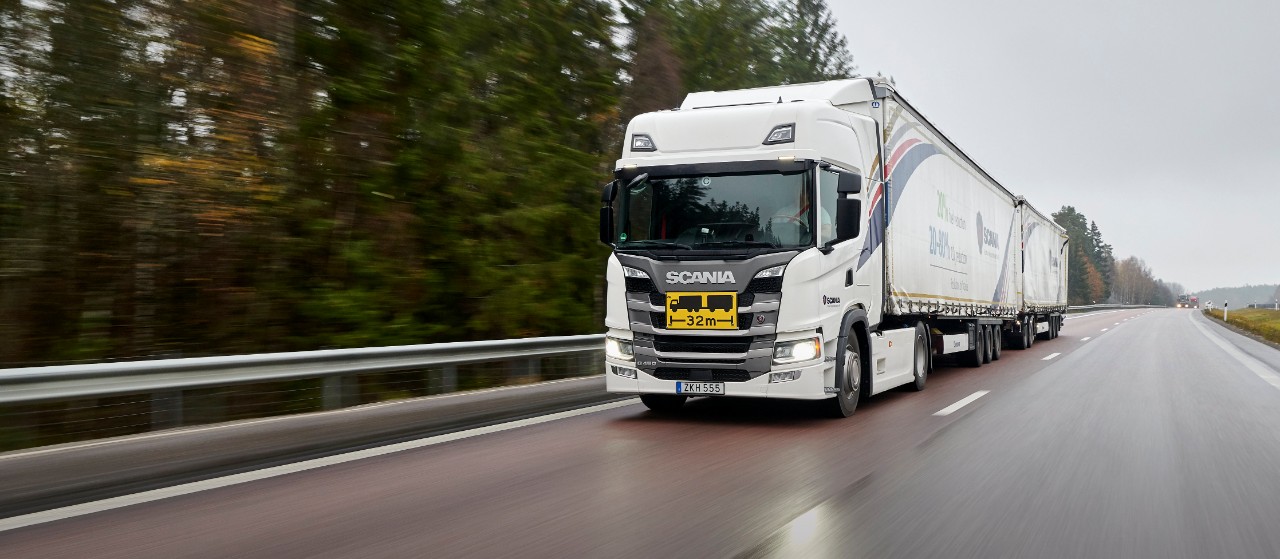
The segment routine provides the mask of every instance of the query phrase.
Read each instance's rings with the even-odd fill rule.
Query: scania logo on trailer
[[[692,284],[696,283],[705,284],[715,284],[736,283],[733,273],[729,271],[695,272],[678,272],[672,271],[666,273],[666,279],[668,283],[675,284]]]

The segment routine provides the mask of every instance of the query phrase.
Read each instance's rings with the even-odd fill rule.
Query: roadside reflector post
[[[1227,321],[1228,315],[1228,304],[1225,300],[1223,305],[1224,317],[1224,322]]]

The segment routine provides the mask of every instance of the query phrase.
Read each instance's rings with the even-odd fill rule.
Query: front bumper
[[[828,390],[834,379],[834,362],[816,362],[809,365],[798,367],[777,367],[773,372],[802,371],[799,378],[789,382],[769,383],[769,374],[763,374],[745,382],[725,382],[725,396],[740,397],[818,400],[833,397]],[[611,393],[632,394],[676,394],[676,384],[681,381],[659,379],[635,367],[633,362],[606,359],[606,390]],[[636,379],[624,377],[613,372],[614,366],[628,368],[636,371]]]

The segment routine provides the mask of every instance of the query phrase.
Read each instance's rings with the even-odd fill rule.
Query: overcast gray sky
[[[1048,214],[1070,204],[1096,222],[1119,258],[1135,255],[1144,259],[1157,277],[1197,290],[1223,286],[1280,282],[1280,1],[1062,1],[972,0],[965,2],[906,0],[880,1],[828,0],[862,74],[893,74],[902,93],[956,143],[1007,187]]]

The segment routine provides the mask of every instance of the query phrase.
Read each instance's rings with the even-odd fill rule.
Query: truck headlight
[[[630,278],[643,279],[650,279],[649,275],[645,271],[635,268],[623,266],[624,277]]]
[[[754,279],[759,279],[781,277],[786,266],[785,264],[781,265],[775,266],[759,271],[754,277]]]
[[[605,345],[606,355],[611,358],[629,361],[634,359],[633,341],[607,336]]]
[[[775,343],[773,364],[786,364],[807,361],[819,358],[822,354],[822,346],[820,338],[815,337],[806,339]]]

